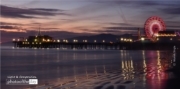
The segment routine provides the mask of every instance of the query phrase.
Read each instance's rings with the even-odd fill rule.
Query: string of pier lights
[[[60,42],[59,38],[58,40],[53,40],[47,39],[47,40],[43,38],[42,41],[43,42]],[[17,39],[13,38],[12,41],[29,41],[27,39],[23,40],[19,39],[20,38]],[[38,42],[38,39],[34,39],[34,42]],[[68,40],[65,40],[65,42],[68,42]]]
[[[133,42],[133,40],[129,38],[121,38],[120,40],[123,42]]]
[[[13,38],[12,41],[21,41],[18,37],[18,39]],[[27,39],[26,38],[26,40],[27,40]]]
[[[57,43],[61,42],[58,38],[57,40],[45,39],[43,37],[42,41],[38,41],[38,39],[34,39],[33,43],[36,42],[37,43],[38,42],[59,42]],[[18,39],[13,38],[12,41],[17,41],[28,42],[28,40],[27,39],[23,40],[18,38]],[[63,39],[62,42],[66,43],[70,42],[66,39]],[[78,43],[79,41],[76,39],[73,40],[74,43]],[[83,40],[84,43],[87,43],[89,41],[87,40]],[[107,41],[103,40],[101,41],[104,43]],[[98,40],[94,40],[94,43],[98,42],[96,41]],[[132,40],[133,39],[129,40],[132,41]],[[111,40],[110,43],[112,43]],[[128,42],[128,39],[127,40]],[[42,43],[40,43],[40,44],[41,44]]]
[[[73,41],[74,43],[78,42],[78,40],[74,39]]]

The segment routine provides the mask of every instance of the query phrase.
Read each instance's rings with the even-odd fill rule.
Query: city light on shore
[[[146,39],[143,37],[142,36],[141,41],[144,41]]]
[[[13,37],[12,41],[16,41],[15,37],[14,39]]]
[[[95,43],[98,41],[94,40],[94,44]]]

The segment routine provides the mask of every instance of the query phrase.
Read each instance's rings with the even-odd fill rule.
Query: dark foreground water
[[[173,75],[164,71],[171,67],[172,58],[172,54],[173,50],[172,51],[150,50],[79,50],[45,49],[16,49],[5,47],[1,47],[1,81],[2,89],[48,89],[48,87],[52,89],[164,89],[166,86],[166,80],[174,76]],[[38,85],[6,85],[7,76],[20,76],[18,75],[27,76],[36,76],[38,80]]]

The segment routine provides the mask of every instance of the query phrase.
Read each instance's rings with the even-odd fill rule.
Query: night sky
[[[166,25],[167,29],[165,30],[180,30],[180,1],[176,0],[1,0],[1,21],[0,19],[1,27],[1,42],[6,42],[11,41],[12,38],[17,38],[22,36],[26,37],[30,35],[36,35],[40,25],[42,34],[47,34],[54,37],[59,38],[64,38],[77,36],[88,35],[107,33],[119,35],[129,33],[133,34],[137,33],[137,28],[141,28],[142,33],[143,32],[144,22],[151,16],[157,16],[161,17],[164,21]]]

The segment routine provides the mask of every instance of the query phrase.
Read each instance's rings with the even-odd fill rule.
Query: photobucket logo
[[[38,83],[38,79],[7,79],[6,84],[9,85],[37,85]]]
[[[38,79],[29,79],[29,84],[33,84],[31,85],[36,84],[34,85],[38,84]]]

